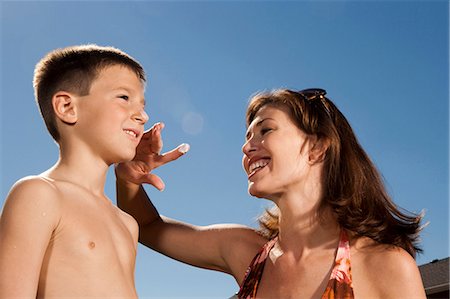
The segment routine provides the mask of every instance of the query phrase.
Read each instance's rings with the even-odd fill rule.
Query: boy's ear
[[[321,137],[323,138],[314,137],[312,141],[312,146],[309,153],[309,161],[312,165],[316,163],[321,162],[325,159],[327,150],[330,144],[329,140],[326,138]]]
[[[67,92],[62,91],[55,93],[52,99],[53,108],[55,112],[56,117],[65,123],[70,124],[75,124],[78,118],[77,114],[77,110],[76,99],[73,95]]]

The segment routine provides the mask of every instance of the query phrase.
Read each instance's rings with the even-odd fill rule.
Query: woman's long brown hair
[[[377,169],[359,143],[348,121],[335,105],[326,96],[314,97],[310,100],[300,92],[284,89],[256,94],[250,101],[247,110],[246,120],[247,126],[251,123],[258,111],[265,105],[282,106],[288,107],[294,121],[301,130],[308,134],[327,139],[329,143],[324,163],[323,180],[324,192],[321,207],[330,206],[335,213],[340,226],[354,233],[357,237],[366,236],[380,243],[398,246],[404,249],[415,258],[415,253],[422,251],[418,244],[423,214],[414,214],[406,211],[396,206],[388,195],[382,179]],[[269,238],[278,234],[278,223],[279,217],[277,207],[265,211],[259,218],[262,233]]]

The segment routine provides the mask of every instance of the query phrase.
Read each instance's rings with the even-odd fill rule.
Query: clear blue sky
[[[449,121],[449,62],[448,1],[371,1],[209,2],[205,1],[73,2],[4,2],[0,3],[1,15],[1,166],[1,207],[11,185],[21,177],[42,172],[57,160],[57,148],[46,131],[33,99],[32,77],[34,65],[44,54],[55,48],[84,43],[115,46],[129,53],[141,62],[148,72],[147,107],[151,123],[165,121],[165,150],[171,149],[183,141],[191,144],[191,151],[180,160],[155,172],[165,180],[166,190],[161,193],[149,187],[148,192],[162,214],[200,225],[225,222],[241,223],[255,227],[255,219],[268,202],[248,196],[246,178],[241,166],[241,147],[245,134],[244,112],[250,95],[261,90],[282,87],[297,89],[321,86],[348,118],[363,145],[385,178],[388,189],[397,204],[410,211],[426,210],[425,220],[431,222],[422,235],[424,254],[417,257],[418,264],[449,256],[449,174]],[[137,290],[141,298],[226,298],[237,290],[236,282],[225,274],[198,269],[170,260],[140,245],[138,252],[136,275]],[[115,201],[114,178],[110,171],[105,192]]]

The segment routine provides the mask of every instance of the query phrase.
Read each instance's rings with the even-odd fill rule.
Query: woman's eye
[[[262,136],[263,135],[272,130],[271,128],[262,128],[261,131]]]
[[[129,97],[125,95],[122,95],[118,97],[122,99],[123,99],[127,101],[129,100]]]

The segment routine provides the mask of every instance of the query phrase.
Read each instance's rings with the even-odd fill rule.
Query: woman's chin
[[[250,185],[249,186],[248,191],[250,195],[259,198],[265,198],[267,194],[261,190],[257,188],[252,184]]]

